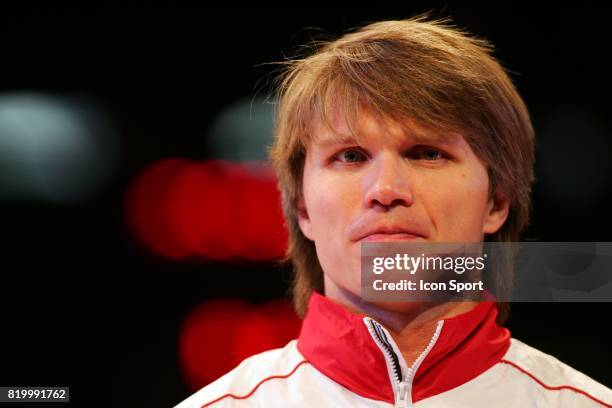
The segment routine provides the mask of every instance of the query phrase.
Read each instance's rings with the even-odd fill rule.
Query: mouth
[[[374,233],[364,237],[359,241],[366,242],[408,242],[420,240],[424,240],[423,236],[406,233]]]

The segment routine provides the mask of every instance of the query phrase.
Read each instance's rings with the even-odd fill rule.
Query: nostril
[[[393,200],[388,204],[382,204],[384,205],[391,208],[397,206],[406,206],[406,201],[398,198]]]
[[[375,199],[374,201],[374,205],[377,206],[381,207],[385,209],[390,209],[399,206],[408,206],[407,202],[404,199],[398,198],[390,200],[385,200]]]
[[[411,205],[413,198],[413,193],[411,184],[405,174],[398,174],[398,170],[395,165],[390,165],[386,166],[380,166],[377,172],[373,172],[371,177],[366,180],[366,192],[364,197],[366,206],[371,207],[375,205],[380,205],[386,207],[407,206]]]

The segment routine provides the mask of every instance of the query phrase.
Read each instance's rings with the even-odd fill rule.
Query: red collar
[[[298,349],[311,364],[325,375],[357,394],[367,398],[394,403],[394,394],[384,356],[370,334],[363,320],[364,315],[349,312],[342,306],[313,291],[298,341]],[[417,370],[412,387],[412,400],[415,402],[452,389],[476,377],[498,362],[510,347],[510,331],[496,324],[497,308],[494,302],[482,302],[469,312],[444,320],[442,330],[435,344]]]

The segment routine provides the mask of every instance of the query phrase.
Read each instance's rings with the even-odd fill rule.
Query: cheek
[[[347,235],[347,228],[351,221],[351,217],[356,211],[355,204],[359,202],[357,196],[359,188],[349,188],[350,184],[344,180],[340,182],[332,178],[321,178],[318,183],[311,183],[313,187],[305,197],[309,213],[318,260],[325,274],[326,279],[330,280],[334,286],[342,287],[356,294],[360,294],[360,267],[359,246],[351,243]]]
[[[431,184],[437,186],[434,190],[430,188],[425,196],[426,206],[442,240],[455,241],[467,241],[480,240],[483,222],[487,209],[488,187],[488,176],[479,172],[471,173],[464,171],[452,177],[447,177],[439,183]]]
[[[333,178],[315,173],[314,172],[306,182],[304,191],[305,197],[305,202],[315,237],[315,240],[319,239],[324,240],[326,236],[333,232],[340,231],[343,223],[350,210],[347,205],[347,197],[344,184]]]

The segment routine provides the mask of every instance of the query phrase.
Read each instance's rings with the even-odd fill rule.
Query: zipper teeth
[[[438,339],[441,333],[444,322],[442,319],[437,324],[436,330],[430,341],[427,346],[415,361],[411,367],[409,368],[406,380],[411,387],[415,375],[419,367],[434,346]]]
[[[371,323],[367,325],[369,331],[375,341],[379,346],[392,361],[392,369],[398,383],[402,381],[402,377],[401,368],[400,369],[398,358],[388,342],[384,340],[379,333],[379,329],[376,325],[376,322],[369,318],[368,317],[368,322]]]
[[[396,374],[399,381],[401,381],[403,375],[399,361],[399,359],[397,355],[393,349],[385,333],[377,323],[374,323],[377,332],[383,343],[389,352],[392,358],[393,362],[394,370]]]

